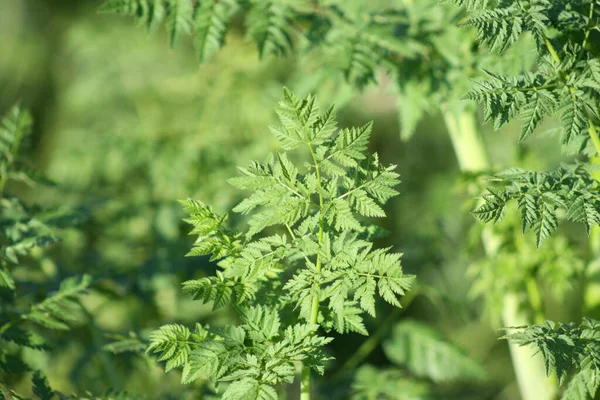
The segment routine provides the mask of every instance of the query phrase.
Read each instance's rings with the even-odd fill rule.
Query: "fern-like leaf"
[[[193,29],[195,38],[194,42],[200,62],[204,62],[213,56],[225,43],[225,37],[227,33],[232,19],[240,7],[235,0],[206,0],[200,2],[195,13],[194,25]]]
[[[565,392],[565,398],[586,399],[588,394],[593,398],[599,385],[600,361],[600,325],[597,321],[586,318],[579,324],[565,324],[548,321],[544,324],[522,327],[507,328],[510,333],[503,337],[522,346],[529,345],[535,346],[544,359],[546,367],[546,373],[556,372],[560,384],[564,383],[568,375],[574,370],[578,372]]]
[[[91,277],[85,275],[80,278],[74,277],[68,278],[61,282],[59,289],[56,293],[39,303],[32,306],[30,310],[24,317],[26,319],[51,329],[66,330],[70,329],[69,324],[77,321],[77,317],[75,313],[80,307],[78,302],[79,298],[87,291],[91,283]]]
[[[533,229],[536,235],[538,247],[557,229],[558,225],[557,209],[563,209],[567,219],[584,224],[588,233],[591,227],[600,223],[600,199],[597,193],[597,182],[593,177],[589,168],[582,164],[564,165],[556,171],[548,172],[527,172],[517,169],[512,169],[496,175],[494,180],[504,186],[500,189],[488,188],[488,194],[483,196],[484,203],[472,213],[483,222],[499,221],[503,218],[507,203],[512,200],[516,200],[521,214],[522,227],[524,232],[529,228]]]

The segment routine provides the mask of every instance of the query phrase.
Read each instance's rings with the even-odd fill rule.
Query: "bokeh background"
[[[513,251],[491,259],[485,258],[480,241],[481,226],[469,214],[483,188],[481,178],[461,173],[442,117],[434,110],[420,121],[409,140],[401,140],[399,109],[403,100],[382,72],[377,84],[358,90],[337,77],[314,77],[315,64],[307,56],[269,57],[260,60],[254,44],[245,38],[242,26],[234,26],[222,51],[200,66],[188,41],[171,50],[164,30],[149,36],[130,19],[97,13],[100,0],[0,0],[0,113],[5,113],[19,98],[33,112],[34,130],[24,149],[31,166],[57,184],[53,187],[16,185],[8,188],[35,204],[78,208],[85,216],[77,226],[62,231],[63,241],[39,256],[45,274],[60,276],[88,273],[96,279],[92,290],[83,300],[85,315],[82,324],[67,335],[54,337],[55,350],[51,353],[29,350],[24,355],[29,362],[45,370],[53,387],[66,393],[124,390],[152,399],[211,398],[202,384],[182,386],[175,371],[166,374],[154,359],[141,353],[112,354],[103,347],[120,337],[143,338],[153,329],[170,322],[222,324],[233,318],[228,310],[214,313],[180,293],[180,282],[214,273],[214,267],[207,259],[184,257],[192,242],[177,199],[191,197],[212,205],[217,212],[226,212],[244,196],[225,182],[241,166],[279,147],[267,128],[277,118],[273,110],[285,85],[300,94],[314,92],[323,106],[336,102],[341,127],[375,121],[371,147],[387,163],[396,164],[401,175],[401,195],[388,204],[384,227],[392,233],[378,245],[392,245],[404,254],[404,270],[418,275],[418,286],[399,313],[380,304],[379,319],[367,321],[369,330],[377,335],[370,348],[356,360],[351,355],[367,338],[353,334],[338,338],[329,349],[336,359],[329,368],[322,398],[347,398],[357,362],[386,370],[388,375],[363,368],[363,380],[383,379],[397,386],[398,399],[445,398],[511,400],[519,398],[506,341],[501,340],[499,312],[504,289],[533,271],[541,277],[547,316],[564,321],[580,319],[583,313],[594,317],[593,304],[584,309],[580,283],[593,265],[584,231],[568,225],[538,253],[530,235],[522,236],[511,213],[498,228],[515,239]],[[478,363],[486,375],[474,383],[439,383],[427,377],[415,378],[414,370],[395,363],[384,345],[393,339],[393,325],[400,322],[427,325]],[[512,166],[540,169],[553,168],[565,159],[551,130],[556,121],[548,120],[542,128],[550,131],[518,145],[519,124],[511,124],[496,133],[489,125],[483,126],[484,140],[496,171]],[[15,379],[5,384],[27,394],[30,390],[28,379]],[[425,385],[441,393],[438,397],[423,397]],[[364,2],[367,7],[382,7],[384,2]],[[445,8],[436,5],[432,12],[446,13]],[[239,217],[233,215],[232,224],[240,224]]]

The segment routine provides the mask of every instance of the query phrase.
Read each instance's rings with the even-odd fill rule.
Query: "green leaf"
[[[333,159],[345,167],[354,167],[358,165],[356,161],[366,159],[365,155],[363,154],[367,149],[368,142],[372,131],[372,123],[369,123],[360,128],[342,129],[335,142],[335,150],[328,157]]]
[[[32,379],[33,387],[33,391],[36,396],[41,400],[52,400],[55,393],[51,387],[48,380],[44,374],[40,370],[36,370],[33,375]]]
[[[259,399],[259,383],[257,380],[250,378],[245,378],[245,379],[238,381],[233,384],[229,385],[227,389],[222,396],[222,400],[254,400]]]
[[[396,364],[407,368],[416,376],[430,379],[435,382],[466,381],[481,381],[485,379],[485,373],[483,367],[477,362],[468,356],[456,346],[446,341],[433,329],[415,321],[405,321],[397,324],[393,329],[391,337],[383,342],[383,348],[387,357]]]
[[[357,216],[384,217],[383,204],[398,193],[394,188],[400,182],[394,166],[383,166],[376,154],[366,155],[372,124],[337,132],[334,107],[320,114],[315,96],[299,97],[287,89],[276,110],[282,126],[271,128],[285,150],[304,150],[303,156],[281,151],[270,153],[262,163],[253,160],[247,168],[239,168],[241,176],[228,180],[232,185],[252,193],[233,208],[249,226],[242,241],[242,233],[233,233],[225,228],[226,215],[217,215],[204,203],[188,199],[181,202],[190,217],[185,219],[198,236],[190,255],[211,255],[218,267],[215,275],[183,282],[183,290],[202,302],[213,302],[213,310],[228,305],[239,315],[240,324],[224,326],[218,329],[198,328],[196,333],[181,325],[166,325],[151,334],[148,352],[157,353],[159,361],[166,361],[166,371],[176,368],[182,369],[182,383],[189,383],[201,377],[209,379],[216,386],[228,383],[223,398],[240,398],[277,399],[277,385],[294,382],[298,363],[323,375],[326,361],[331,360],[322,349],[333,339],[318,336],[319,326],[327,331],[367,333],[363,317],[365,313],[375,316],[376,292],[392,305],[400,306],[400,299],[410,288],[415,277],[403,274],[399,254],[390,252],[389,248],[372,250],[373,244],[367,241],[375,236],[377,227],[359,222]],[[303,159],[311,160],[303,165],[294,161]]]
[[[192,0],[167,0],[167,13],[166,24],[169,35],[170,43],[172,47],[179,43],[182,37],[190,34],[192,29],[192,25],[193,7]]]
[[[0,267],[0,288],[7,288],[11,291],[14,292],[16,288],[15,286],[14,279],[13,279],[11,274],[8,270],[3,267]]]
[[[165,325],[152,332],[149,337],[150,343],[146,351],[147,352],[159,353],[158,361],[167,361],[166,368],[166,372],[174,368],[179,367],[185,364],[192,349],[189,341],[191,333],[187,327],[181,325],[174,324],[170,325]]]
[[[558,224],[557,210],[563,209],[567,219],[584,224],[588,233],[593,226],[600,223],[600,197],[597,192],[598,183],[592,175],[591,168],[583,164],[578,163],[570,165],[564,165],[555,171],[543,172],[526,172],[516,169],[495,175],[494,180],[504,187],[498,188],[488,188],[488,194],[483,196],[484,203],[472,213],[483,222],[499,221],[504,215],[507,204],[510,200],[516,200],[521,216],[523,232],[532,227],[536,235],[538,247],[552,234],[556,231]]]
[[[362,190],[353,190],[350,196],[353,201],[355,209],[357,210],[359,214],[369,217],[385,217],[386,215],[382,208],[372,199],[368,196],[366,192]]]
[[[587,125],[587,119],[585,115],[584,106],[577,100],[570,97],[572,96],[565,96],[562,105],[562,113],[560,118],[563,125],[564,130],[563,143],[568,144],[574,137],[586,134],[585,129]]]
[[[205,62],[217,52],[225,43],[225,38],[232,20],[239,8],[235,0],[203,0],[199,4],[195,14],[194,25],[193,29],[194,33],[194,42],[200,62]]]
[[[524,29],[526,28],[524,15],[522,13],[522,9],[516,4],[510,4],[509,6],[503,7],[497,7],[493,9],[482,9],[473,12],[471,16],[463,25],[476,27],[478,31],[478,40],[489,43],[491,51],[495,50],[502,54],[510,45],[515,43]]]
[[[431,385],[426,382],[410,378],[399,369],[378,369],[370,365],[363,365],[358,370],[355,375],[352,385],[352,393],[350,399],[355,400],[386,399],[394,399],[427,400],[433,400],[437,398]]]
[[[163,21],[167,12],[167,6],[164,0],[106,0],[99,9],[100,12],[134,16],[140,24],[146,25],[148,33],[152,33],[155,32]]]
[[[520,116],[522,121],[521,130],[521,134],[518,141],[523,141],[529,137],[543,118],[544,114],[549,115],[553,113],[556,103],[556,101],[550,91],[546,90],[535,90],[531,96],[528,102],[522,106]]]
[[[538,248],[540,247],[543,241],[544,241],[557,229],[558,223],[557,217],[554,209],[549,205],[544,202],[540,209],[539,219],[534,226],[534,230],[537,238],[537,242],[536,243]]]
[[[259,54],[261,58],[267,54],[284,55],[288,53],[293,46],[292,37],[292,32],[294,24],[294,16],[291,8],[284,4],[276,4],[275,2],[265,1],[253,3],[250,11],[246,19],[246,24],[248,29],[248,33],[257,43]]]
[[[592,368],[586,368],[577,373],[570,381],[566,389],[563,393],[561,400],[585,400],[594,398],[600,381],[598,375],[599,371]]]
[[[21,143],[26,136],[30,135],[32,126],[32,118],[28,111],[25,110],[21,104],[15,104],[10,110],[2,119],[0,125],[0,176],[6,175],[9,166],[13,163],[16,156],[19,150]]]
[[[12,342],[20,346],[34,349],[39,350],[48,350],[49,348],[44,338],[35,332],[31,330],[26,330],[20,327],[12,325],[0,335],[0,337],[4,340]]]
[[[77,317],[75,313],[79,310],[79,299],[88,289],[91,282],[91,277],[84,274],[81,278],[75,277],[68,278],[62,281],[58,291],[41,302],[32,306],[28,314],[24,315],[24,318],[43,326],[51,329],[66,330],[70,329],[69,324],[73,323],[77,321]]]

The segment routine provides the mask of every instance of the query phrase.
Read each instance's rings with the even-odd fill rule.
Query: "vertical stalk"
[[[488,154],[479,131],[475,111],[471,109],[467,109],[456,112],[450,111],[447,106],[442,106],[442,113],[457,159],[461,171],[468,172],[477,172],[491,169],[491,167]]]
[[[314,164],[319,192],[319,220],[318,243],[319,249],[323,239],[323,227],[324,217],[323,213],[324,207],[324,202],[322,194],[322,186],[320,168],[314,151],[309,141],[308,145],[312,158]],[[301,381],[300,400],[311,400],[311,383],[310,368],[304,365],[302,366]],[[319,306],[319,293],[316,293],[312,299],[310,320],[309,324],[317,324],[318,320]],[[316,260],[316,270],[318,274],[321,270],[321,258],[318,252]]]
[[[479,130],[475,110],[468,108],[457,111],[448,109],[447,105],[442,105],[442,114],[461,170],[473,172],[487,170],[492,167]],[[535,350],[529,347],[521,347],[510,342],[508,344],[515,374],[522,400],[549,400],[555,397],[557,391],[556,384],[553,380],[546,377],[544,363],[539,354],[535,354]],[[503,300],[502,321],[505,326],[516,326],[532,324],[528,313],[519,307],[519,295],[515,292],[507,292]],[[500,238],[494,234],[491,227],[487,227],[482,234],[482,240],[487,257],[494,257],[501,243]]]

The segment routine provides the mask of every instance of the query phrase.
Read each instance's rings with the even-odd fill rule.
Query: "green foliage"
[[[495,231],[498,236],[497,250],[493,257],[481,257],[470,264],[467,274],[474,279],[469,292],[471,299],[483,303],[483,311],[495,325],[500,324],[503,309],[505,305],[505,296],[508,291],[516,291],[525,295],[519,296],[519,307],[524,310],[532,308],[532,303],[537,303],[535,312],[544,312],[549,304],[555,301],[562,305],[579,288],[578,283],[583,277],[587,261],[581,250],[575,246],[573,240],[562,235],[551,236],[543,247],[537,247],[537,237],[522,234],[518,210],[509,208],[502,224],[495,225]]]
[[[109,0],[102,6],[101,11],[108,12],[113,12],[136,16],[139,23],[147,26],[149,33],[154,32],[164,21],[169,35],[169,40],[172,46],[175,46],[180,40],[182,36],[192,33],[192,26],[194,6],[192,0]]]
[[[483,103],[485,121],[493,120],[496,129],[518,116],[521,120],[521,141],[527,139],[546,116],[559,112],[563,128],[562,143],[569,151],[590,153],[590,147],[599,153],[600,147],[596,127],[599,116],[597,111],[600,100],[600,83],[597,72],[599,65],[595,48],[588,41],[600,15],[593,1],[574,1],[555,4],[549,1],[536,1],[526,6],[518,1],[506,1],[493,8],[486,8],[485,4],[470,4],[471,15],[465,24],[478,28],[479,39],[489,44],[491,51],[502,52],[515,43],[522,33],[529,32],[536,40],[539,66],[535,72],[509,77],[486,71],[491,79],[475,81],[474,88],[464,97]],[[556,209],[564,209],[568,219],[585,224],[588,231],[598,223],[598,212],[593,198],[596,184],[588,169],[579,165],[561,167],[558,171],[547,173],[526,172],[512,169],[497,176],[507,186],[502,190],[488,189],[489,193],[484,196],[485,203],[474,214],[485,222],[501,220],[508,200],[515,199],[521,212],[523,232],[530,228],[535,231],[538,246],[558,228]]]
[[[361,88],[378,80],[383,81],[396,96],[402,137],[406,139],[411,137],[421,119],[427,114],[440,110],[450,114],[458,113],[464,108],[458,101],[479,69],[493,66],[504,71],[519,72],[533,65],[531,57],[522,54],[521,41],[512,49],[507,49],[509,57],[498,57],[475,48],[475,32],[456,28],[455,21],[463,16],[461,11],[452,12],[450,7],[439,13],[438,1],[387,3],[382,7],[357,1],[344,1],[334,0],[318,3],[308,0],[295,1],[205,0],[194,3],[189,12],[197,55],[202,63],[224,45],[227,32],[233,28],[238,15],[242,17],[247,35],[255,41],[261,58],[268,54],[281,55],[296,54],[302,74],[299,79],[306,91],[315,90],[328,83],[343,84]],[[168,13],[170,0],[107,0],[101,10],[136,16],[152,31]],[[479,1],[457,2],[466,5],[470,11],[487,3]],[[158,8],[162,10],[158,19],[150,11]]]
[[[264,162],[253,162],[246,168],[239,168],[241,176],[228,180],[233,186],[253,192],[233,209],[236,213],[247,214],[248,231],[243,235],[223,227],[228,216],[219,216],[201,202],[192,200],[181,201],[190,216],[186,221],[194,227],[192,233],[199,235],[190,255],[211,255],[219,266],[216,276],[185,282],[183,290],[204,303],[212,302],[214,310],[231,304],[239,312],[242,324],[218,330],[197,326],[193,333],[181,325],[167,325],[152,334],[148,350],[160,353],[159,360],[167,361],[166,370],[183,366],[182,382],[190,382],[200,377],[209,377],[213,383],[233,381],[223,394],[223,398],[276,398],[274,385],[294,379],[293,361],[322,373],[327,358],[321,348],[332,339],[316,335],[319,325],[327,331],[367,333],[362,316],[365,312],[374,317],[376,292],[389,304],[400,306],[399,299],[410,287],[414,277],[402,273],[400,254],[390,253],[388,248],[375,250],[369,240],[369,225],[362,221],[363,217],[384,217],[382,205],[398,193],[394,188],[399,182],[394,166],[384,167],[376,154],[365,155],[372,126],[337,130],[333,107],[320,114],[315,98],[310,95],[302,99],[286,89],[277,111],[282,126],[270,128],[286,150],[305,148],[310,156],[302,171],[292,162],[291,153],[271,153]],[[288,319],[280,320],[280,312],[284,312]],[[282,233],[277,233],[276,227],[283,228]]]
[[[9,168],[12,168],[14,163],[23,139],[31,133],[31,128],[32,122],[31,117],[28,112],[19,105],[15,105],[6,116],[3,117],[0,129],[0,184],[2,189],[8,178]],[[17,171],[10,171],[14,173]]]
[[[399,43],[392,34],[395,12],[391,10],[384,12],[365,12],[358,14],[340,7],[335,2],[320,6],[308,0],[293,2],[283,0],[265,1],[235,0],[204,0],[196,3],[191,0],[107,0],[100,11],[135,16],[141,24],[146,25],[149,32],[153,32],[164,20],[170,37],[170,43],[174,46],[182,35],[192,34],[200,62],[206,61],[225,44],[225,38],[236,15],[243,13],[247,35],[255,41],[261,57],[269,54],[286,55],[298,44],[309,50],[316,48],[330,48],[329,54],[337,60],[333,68],[342,73],[349,82],[361,86],[374,80],[376,68],[392,59],[399,50]]]
[[[383,349],[386,356],[397,367],[393,368],[380,369],[367,365],[360,367],[353,378],[351,399],[370,399],[375,398],[405,400],[423,400],[445,398],[472,398],[464,387],[477,385],[485,382],[486,378],[483,367],[476,361],[467,355],[457,346],[445,340],[439,332],[433,328],[412,320],[405,320],[395,325],[390,336],[383,343]],[[480,390],[474,398],[481,398]],[[437,385],[444,383],[443,389]]]
[[[356,0],[310,2],[280,1],[150,1],[106,2],[136,17],[152,31],[165,24],[173,46],[192,36],[203,67],[197,74],[176,67],[192,65],[184,52],[173,52],[156,63],[163,48],[107,18],[83,19],[85,8],[52,7],[61,23],[68,21],[58,37],[50,28],[34,38],[32,47],[24,46],[0,62],[18,65],[6,87],[37,91],[36,80],[24,72],[31,63],[52,90],[34,112],[45,117],[33,140],[40,166],[69,191],[20,197],[28,177],[46,184],[31,172],[12,174],[6,193],[19,195],[9,219],[21,221],[13,233],[27,239],[47,236],[48,245],[64,235],[67,242],[49,260],[34,240],[15,251],[0,274],[0,283],[17,295],[19,310],[49,312],[50,324],[72,324],[57,314],[72,310],[80,279],[68,279],[75,296],[61,305],[46,300],[48,292],[57,289],[65,276],[94,270],[95,291],[85,298],[91,324],[62,337],[58,345],[68,349],[69,356],[22,353],[47,365],[58,365],[49,378],[58,385],[133,387],[140,384],[154,396],[205,397],[205,378],[171,391],[178,372],[156,378],[157,368],[145,369],[135,362],[148,341],[143,328],[167,323],[170,330],[153,333],[158,358],[164,358],[168,369],[202,368],[193,354],[212,340],[227,346],[235,337],[226,326],[236,314],[245,336],[243,354],[227,370],[242,376],[233,385],[205,372],[230,397],[271,397],[269,386],[295,375],[288,367],[296,355],[268,354],[269,345],[285,346],[287,327],[319,325],[325,330],[370,332],[373,327],[363,314],[384,314],[388,305],[376,305],[376,292],[394,305],[400,298],[380,271],[398,264],[399,256],[373,250],[376,229],[366,222],[385,215],[382,203],[397,193],[386,183],[398,177],[382,176],[374,194],[360,184],[374,177],[363,173],[379,160],[364,153],[371,126],[336,132],[332,109],[327,111],[309,128],[325,187],[313,187],[317,168],[301,164],[309,158],[298,152],[273,155],[242,170],[242,178],[264,179],[262,184],[239,183],[251,192],[228,219],[222,211],[239,198],[235,191],[218,186],[232,164],[272,149],[273,142],[255,135],[270,117],[262,103],[270,101],[274,88],[296,74],[295,88],[339,92],[342,79],[360,87],[376,79],[397,98],[404,139],[410,137],[424,115],[442,110],[445,116],[474,111],[455,101],[480,68],[493,71],[499,78],[530,68],[529,34],[516,41],[516,21],[487,27],[500,30],[495,48],[504,51],[501,58],[474,47],[475,29],[457,29],[454,22],[463,19],[463,11],[437,7],[437,1],[367,2]],[[384,134],[375,142],[384,158],[403,153],[399,161],[408,166],[406,197],[388,222],[395,235],[383,245],[402,243],[409,251],[402,263],[428,273],[436,280],[464,279],[462,267],[469,261],[441,249],[442,235],[430,236],[439,224],[451,238],[461,235],[461,219],[445,191],[456,167],[440,154],[448,148],[447,140],[414,141],[401,147]],[[504,236],[498,256],[479,266],[488,274],[478,289],[486,302],[499,292],[521,290],[526,277],[563,288],[572,285],[583,264],[571,242],[555,236],[537,254],[529,234],[520,244],[512,231]],[[367,371],[358,380],[366,398],[483,398],[482,392],[472,396],[451,395],[446,382],[440,390],[409,372],[391,368]],[[49,214],[70,212],[28,205],[51,197],[56,204],[94,203],[94,215],[83,229],[63,235],[62,226]],[[548,88],[541,88],[519,110],[529,137],[541,120],[562,105],[547,98]],[[190,199],[182,202],[197,237],[189,255],[208,255],[191,263],[179,257],[189,248],[173,197],[201,198],[216,209]],[[246,323],[249,311],[257,321],[257,310],[279,321],[278,334],[263,346],[261,337],[249,337],[263,328]],[[428,330],[413,329],[400,339],[421,349],[419,332],[436,352],[457,350]],[[296,57],[262,64],[258,69],[239,39],[240,31],[256,42],[260,56],[292,54]],[[274,132],[286,151],[308,147],[283,122]],[[359,99],[375,113],[387,116],[390,99],[379,90]],[[564,120],[573,131],[582,130],[581,104],[574,104]],[[295,120],[293,98],[279,112],[294,125],[310,119],[311,111]],[[19,62],[46,43],[53,43],[42,62]],[[5,336],[38,347],[37,339],[21,338],[22,332],[8,329]],[[494,162],[511,157],[503,146],[490,146]],[[460,300],[465,288],[448,285],[449,302]],[[186,291],[206,306],[175,296],[182,280]],[[285,369],[269,377],[263,363],[281,362]],[[299,351],[326,362],[319,345]],[[485,6],[486,1],[454,1],[473,11]],[[194,337],[193,321],[199,321],[208,339]],[[46,330],[24,318],[28,334]],[[5,46],[10,24],[1,27],[0,45]],[[490,357],[490,363],[505,371],[503,357]],[[504,386],[512,376],[508,373],[490,386]],[[205,267],[209,262],[219,262],[215,275]],[[323,157],[315,150],[319,145],[331,149]],[[451,303],[467,315],[474,308]],[[464,240],[451,240],[447,246],[463,247]],[[310,331],[311,338],[322,338],[322,329]],[[362,272],[375,277],[359,285]],[[335,131],[320,144],[320,132]],[[354,120],[355,108],[340,113]],[[319,260],[322,279],[313,279]],[[356,342],[351,335],[343,345],[351,348]],[[117,340],[104,346],[102,334]],[[502,31],[512,29],[513,36],[506,40]],[[248,367],[253,355],[260,367]],[[554,211],[559,220],[564,210],[559,206]],[[37,24],[14,24],[29,30]],[[594,48],[593,31],[586,47]],[[319,196],[328,210],[320,212]],[[115,356],[99,353],[100,348],[113,352]],[[21,349],[7,347],[17,357]],[[287,193],[281,183],[299,194]],[[441,316],[448,323],[454,313]],[[406,230],[399,221],[411,221]],[[502,8],[507,2],[488,4]],[[447,332],[453,324],[441,324]]]
[[[594,398],[599,385],[598,375],[600,371],[600,326],[598,322],[592,319],[586,318],[579,325],[571,324],[556,323],[549,321],[543,324],[526,327],[509,328],[514,331],[504,337],[522,346],[533,345],[543,357],[546,365],[546,372],[549,376],[554,370],[560,383],[564,383],[567,377],[574,371],[576,372],[564,393],[562,400]]]
[[[483,369],[480,365],[456,346],[447,342],[432,328],[414,321],[404,321],[395,326],[390,337],[383,344],[384,351],[388,358],[397,365],[404,366],[415,376],[429,379],[435,382],[444,382],[460,380],[466,382],[475,382],[484,380],[485,376]]]
[[[208,258],[184,258],[190,244],[180,205],[173,199],[192,195],[225,209],[241,198],[238,190],[221,183],[235,172],[235,164],[257,157],[276,144],[276,139],[264,132],[264,128],[273,118],[271,104],[280,96],[281,84],[271,79],[285,64],[278,61],[259,63],[253,50],[235,34],[228,38],[228,45],[211,64],[198,69],[191,53],[173,51],[170,57],[139,70],[140,54],[147,60],[160,57],[164,48],[159,37],[151,39],[128,24],[105,23],[90,10],[80,15],[64,34],[65,50],[74,56],[64,60],[68,67],[56,71],[61,87],[53,114],[57,124],[43,125],[43,134],[52,144],[37,146],[39,165],[63,191],[50,188],[34,196],[52,204],[93,204],[92,214],[83,224],[60,234],[63,240],[50,255],[65,276],[88,272],[94,275],[94,289],[83,301],[93,318],[96,337],[90,334],[91,326],[84,326],[68,333],[54,333],[73,340],[53,343],[54,351],[48,355],[35,353],[34,358],[62,364],[65,369],[46,371],[61,390],[76,384],[78,389],[102,394],[107,386],[167,397],[172,393],[182,400],[208,394],[202,383],[181,386],[175,372],[162,377],[155,358],[138,350],[147,346],[148,330],[171,321],[192,325],[196,321],[211,323],[234,317],[229,309],[211,313],[209,307],[200,307],[188,296],[178,296],[181,282],[211,274]],[[140,340],[128,351],[102,353],[106,343],[125,345],[118,340],[131,334]],[[114,43],[137,51],[116,51]],[[94,42],[80,51],[80,44]],[[105,56],[114,50],[114,58]],[[55,289],[57,283],[43,290]],[[69,346],[80,346],[75,352]]]
[[[316,335],[317,325],[298,324],[282,329],[278,311],[266,307],[256,306],[242,310],[240,316],[242,322],[241,326],[232,326],[211,332],[197,324],[193,333],[182,325],[166,325],[151,334],[149,352],[159,353],[159,361],[167,360],[166,371],[183,366],[182,383],[189,383],[201,377],[208,377],[217,385],[224,382],[233,382],[223,394],[223,398],[277,398],[273,386],[283,382],[292,382],[296,373],[295,362],[302,362],[323,373],[323,362],[328,359],[320,348],[332,340]]]
[[[143,399],[143,397],[132,393],[111,391],[103,396],[96,396],[88,392],[82,395],[67,395],[61,392],[54,390],[46,376],[39,370],[35,370],[32,375],[32,391],[35,396],[35,399],[44,400],[52,400],[56,399],[65,400],[132,400]],[[22,395],[13,390],[7,393],[12,397],[7,397],[7,395],[0,387],[0,400],[7,400],[11,399],[20,400],[31,400],[31,398]]]
[[[381,370],[369,365],[365,365],[357,371],[352,387],[352,392],[351,399],[360,400],[374,399],[415,400],[430,400],[436,398],[431,390],[425,382],[419,382],[408,379],[401,371],[394,369]]]
[[[583,151],[589,142],[588,130],[593,131],[599,117],[597,110],[600,99],[599,67],[597,49],[590,45],[590,34],[597,25],[600,12],[593,1],[569,1],[558,4],[548,1],[536,1],[526,5],[518,1],[506,1],[493,8],[486,9],[484,4],[471,7],[473,13],[464,25],[477,27],[478,38],[489,45],[491,51],[503,52],[515,43],[523,33],[528,32],[533,36],[537,44],[539,69],[535,72],[513,77],[505,77],[488,71],[489,79],[476,81],[473,89],[465,97],[483,103],[486,121],[493,120],[496,129],[517,116],[522,120],[522,130],[520,140],[524,140],[531,135],[544,116],[559,112],[563,127],[562,143],[572,151]]]
[[[483,103],[485,121],[493,121],[495,130],[517,117],[521,120],[520,142],[528,139],[546,116],[558,115],[562,124],[561,144],[567,153],[600,154],[600,143],[597,128],[599,122],[600,84],[598,77],[598,47],[594,44],[600,13],[597,1],[579,0],[556,2],[544,0],[523,2],[519,1],[478,2],[455,0],[450,2],[467,7],[470,15],[463,25],[477,28],[479,40],[487,44],[491,52],[502,53],[516,44],[522,36],[532,37],[535,43],[538,69],[515,76],[506,76],[497,72],[485,71],[489,78],[476,80],[472,89],[465,97]],[[506,202],[515,199],[520,213],[522,231],[534,229],[537,248],[557,230],[559,217],[585,224],[588,233],[600,222],[595,196],[597,191],[597,175],[592,168],[584,164],[564,165],[554,172],[529,172],[514,168],[495,176],[495,180],[502,184],[501,188],[489,188],[483,202],[473,214],[484,222],[500,221],[506,213]],[[571,382],[562,399],[584,399],[595,396],[597,385],[594,349],[597,345],[596,321],[586,320],[579,326],[549,323],[527,327],[518,327],[519,331],[505,337],[521,345],[534,344],[545,359],[547,375],[555,368],[561,384],[573,368],[580,371]],[[538,284],[541,280],[537,265],[532,272],[526,272],[521,278],[521,289],[527,296],[537,320],[544,315]],[[500,265],[520,260],[500,249]],[[561,257],[545,261],[551,266],[565,264]],[[544,253],[559,253],[554,249]],[[482,294],[483,286],[476,289]]]
[[[67,278],[61,281],[59,277],[49,277],[45,279],[29,278],[22,272],[26,271],[34,277],[40,266],[31,261],[40,257],[40,249],[59,241],[58,230],[79,220],[77,213],[59,209],[43,209],[33,206],[28,206],[18,197],[13,197],[8,194],[7,185],[17,181],[23,181],[36,185],[34,175],[20,170],[21,164],[19,150],[23,141],[31,131],[31,118],[28,112],[16,105],[2,121],[0,157],[2,162],[0,172],[0,299],[0,344],[0,379],[5,380],[18,376],[30,370],[30,366],[22,359],[21,349],[26,348],[46,351],[49,347],[46,338],[39,333],[35,325],[41,328],[68,330],[74,323],[78,322],[79,300],[92,282],[88,276]],[[34,376],[34,393],[41,399],[50,399],[52,395],[46,380],[37,372]],[[39,293],[47,294],[47,289],[61,282],[55,293],[40,298]],[[14,274],[15,268],[21,268],[19,279]]]
[[[523,233],[532,228],[535,233],[538,248],[558,227],[558,213],[561,209],[567,219],[576,222],[583,223],[586,227],[588,233],[593,226],[600,224],[600,204],[597,197],[598,182],[593,178],[591,169],[584,164],[564,165],[556,171],[548,172],[530,172],[514,168],[495,175],[493,180],[499,184],[501,188],[488,188],[488,193],[483,196],[484,203],[472,213],[483,222],[497,222],[503,219],[506,212],[507,203],[512,200],[516,201],[520,213]]]
[[[33,322],[50,329],[66,330],[70,329],[68,323],[72,323],[77,321],[77,317],[76,313],[79,308],[78,300],[80,296],[86,292],[91,282],[90,276],[84,276],[80,279],[74,278],[68,278],[62,281],[57,292],[46,298],[42,302],[33,305],[28,313],[22,317],[22,318]]]

